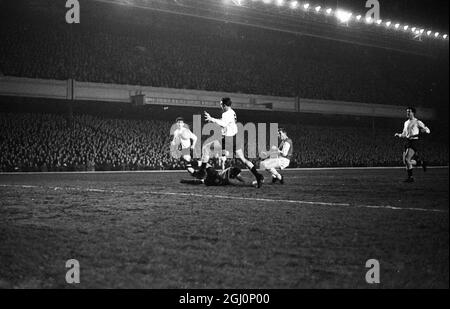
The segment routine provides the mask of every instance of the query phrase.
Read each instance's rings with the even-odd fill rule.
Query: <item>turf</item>
[[[183,173],[125,173],[0,175],[0,287],[25,288],[313,288],[449,288],[449,180],[448,169],[433,169],[426,173],[416,171],[416,184],[403,184],[404,170],[384,170],[351,170],[285,171],[286,185],[265,184],[262,189],[235,187],[211,187],[183,185],[178,182],[187,175]],[[77,258],[81,268],[81,283],[75,286],[65,283],[65,261]],[[381,284],[369,286],[364,279],[368,269],[364,265],[368,259],[379,259],[381,272]]]

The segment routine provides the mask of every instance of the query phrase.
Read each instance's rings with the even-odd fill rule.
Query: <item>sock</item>
[[[282,176],[277,172],[275,168],[271,168],[273,169],[270,169],[270,172],[274,178],[276,178],[280,180],[282,179]]]
[[[250,170],[255,177],[258,177],[259,174],[254,165]]]
[[[223,170],[224,169],[225,169],[226,162],[227,160],[227,156],[222,156],[220,159],[220,164]]]
[[[202,164],[200,168],[201,171],[204,171],[206,169],[207,165],[207,163],[206,162],[202,162]]]
[[[195,170],[193,169],[195,168],[193,168],[191,163],[187,163],[186,166],[186,170],[191,174],[193,174]]]
[[[407,171],[408,175],[408,178],[412,178],[413,176],[413,170],[412,169],[408,169]]]

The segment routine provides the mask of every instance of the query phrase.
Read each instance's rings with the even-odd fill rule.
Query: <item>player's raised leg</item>
[[[247,167],[255,177],[257,182],[257,187],[259,188],[261,187],[264,180],[264,176],[257,171],[255,166],[252,162],[245,158],[243,151],[240,147],[239,149],[236,149],[236,155]]]
[[[277,172],[276,167],[278,167],[279,166],[277,158],[271,158],[273,159],[268,159],[263,161],[260,163],[260,167],[268,172],[272,175],[272,183],[274,183],[280,180],[282,180],[282,175]]]
[[[284,184],[284,178],[277,170],[277,169],[282,170],[288,167],[290,163],[290,160],[286,158],[281,157],[279,158],[275,158],[267,159],[263,161],[260,163],[260,167],[264,169],[272,175],[272,183],[276,183],[276,182],[280,181],[281,184]]]
[[[200,179],[205,177],[206,175],[206,169],[210,166],[209,163],[208,163],[212,156],[220,150],[220,143],[217,141],[212,141],[212,142],[205,144],[202,148],[202,155],[200,169],[196,171],[194,176]]]

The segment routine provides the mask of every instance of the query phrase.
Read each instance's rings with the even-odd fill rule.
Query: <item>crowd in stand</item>
[[[78,25],[67,25],[58,14],[49,9],[38,14],[31,9],[25,10],[17,16],[4,10],[0,14],[0,71],[5,75],[36,78],[61,79],[72,78],[83,81],[140,85],[282,96],[389,104],[424,106],[434,104],[449,77],[442,77],[442,64],[435,59],[326,40],[180,16],[173,18],[144,10],[121,9],[119,13],[113,9],[98,11],[89,8],[88,1],[83,7],[83,22]]]
[[[0,75],[64,80],[70,78],[83,81],[244,93],[372,103],[424,106],[435,106],[448,100],[448,56],[445,60],[400,53],[392,51],[297,35],[184,16],[166,15],[150,11],[128,8],[117,10],[112,6],[90,2],[83,3],[82,22],[76,25],[67,25],[64,20],[65,10],[49,0],[30,1],[18,0],[17,4],[0,3]],[[173,169],[183,167],[180,161],[171,157],[169,149],[171,123],[157,120],[110,119],[84,115],[69,117],[53,114],[0,114],[0,171],[120,170],[155,169]],[[305,125],[288,129],[296,150],[290,167],[363,166],[398,165],[401,161],[402,143],[395,139],[391,131],[338,127]],[[448,164],[448,144],[430,141],[425,152],[431,164]]]
[[[176,169],[183,168],[183,162],[172,157],[170,153],[170,122],[157,120],[141,120],[109,119],[85,115],[77,115],[70,117],[54,114],[30,114],[0,113],[0,171],[6,172],[23,171],[66,171]],[[364,129],[360,128],[316,126],[307,125],[296,127],[292,125],[286,125],[294,144],[294,156],[291,162],[291,167],[377,166],[401,165],[402,142],[394,138],[392,131]],[[441,143],[430,140],[424,144],[424,154],[431,165],[448,165],[448,143]]]

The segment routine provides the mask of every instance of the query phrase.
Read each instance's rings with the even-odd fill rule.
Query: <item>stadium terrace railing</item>
[[[34,97],[67,100],[121,102],[132,103],[135,96],[142,96],[141,104],[148,104],[170,106],[203,107],[216,107],[220,98],[228,96],[233,100],[234,108],[239,109],[266,111],[289,112],[358,116],[365,116],[389,118],[404,118],[404,107],[391,105],[371,104],[359,102],[328,101],[289,97],[281,97],[265,96],[235,93],[216,92],[182,89],[160,88],[144,86],[80,82],[73,80],[50,80],[0,76],[0,95],[5,96]],[[421,119],[432,121],[435,117],[435,110],[428,108],[420,108]]]

